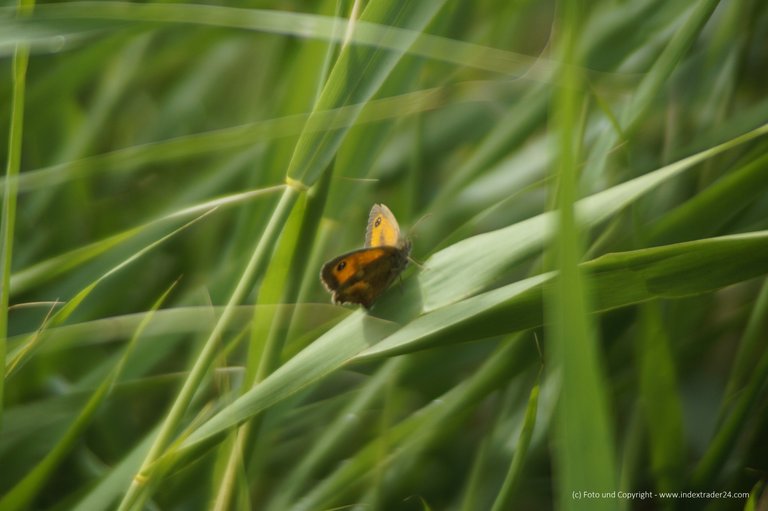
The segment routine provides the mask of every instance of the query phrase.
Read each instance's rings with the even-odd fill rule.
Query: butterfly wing
[[[385,204],[374,204],[370,212],[365,239],[365,247],[370,248],[370,247],[391,246],[402,247],[404,243],[398,223],[390,209]]]
[[[320,277],[323,284],[332,294],[334,303],[358,303],[367,308],[371,307],[380,294],[384,292],[395,278],[401,273],[407,264],[407,258],[400,249],[393,246],[381,246],[361,249],[344,254],[330,261],[323,266]]]

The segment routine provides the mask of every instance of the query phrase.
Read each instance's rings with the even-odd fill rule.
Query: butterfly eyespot
[[[382,218],[381,217],[377,217],[374,224],[375,227],[379,227],[381,223]]]
[[[342,271],[346,266],[346,261],[342,261],[338,263],[337,268],[336,266],[337,271]]]

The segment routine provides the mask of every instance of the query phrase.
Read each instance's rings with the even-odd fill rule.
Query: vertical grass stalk
[[[21,161],[26,74],[29,60],[29,48],[25,45],[16,45],[12,63],[12,74],[13,86],[6,172],[3,194],[2,217],[0,221],[0,269],[2,273],[0,285],[0,361],[5,361],[8,324],[8,308],[9,304],[11,267],[18,187],[18,178]],[[20,0],[18,4],[18,15],[28,15],[34,6],[34,0]],[[2,422],[5,371],[0,371],[0,425]]]
[[[558,157],[558,230],[552,244],[559,275],[551,291],[548,304],[550,341],[553,354],[553,374],[561,374],[562,386],[558,405],[556,431],[558,440],[553,450],[558,476],[559,508],[564,509],[614,509],[616,504],[608,499],[582,500],[577,497],[584,491],[612,491],[616,489],[616,476],[612,433],[609,425],[603,373],[599,360],[598,345],[594,327],[591,322],[587,288],[588,284],[578,266],[582,256],[581,241],[574,208],[578,193],[579,129],[583,84],[577,69],[576,51],[580,12],[584,12],[579,2],[563,2],[558,47],[563,63],[560,89],[556,93],[554,112]]]

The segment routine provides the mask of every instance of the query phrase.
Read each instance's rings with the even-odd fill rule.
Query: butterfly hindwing
[[[407,260],[398,248],[387,246],[366,248],[344,254],[326,263],[321,270],[321,279],[326,288],[333,294],[333,302],[338,303],[360,303],[368,309],[378,297],[402,271],[407,264]]]

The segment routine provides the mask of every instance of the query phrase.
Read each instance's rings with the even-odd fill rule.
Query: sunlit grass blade
[[[639,303],[656,298],[678,298],[707,292],[765,274],[768,270],[768,232],[762,232],[713,238],[628,252],[608,254],[582,264],[582,268],[590,277],[594,311],[604,311]],[[441,345],[495,336],[542,325],[542,291],[555,277],[554,272],[536,276],[486,292],[420,316],[355,358],[360,361],[406,353]],[[740,264],[732,263],[738,254]]]
[[[142,312],[55,327],[46,328],[45,332],[49,341],[40,346],[38,354],[50,354],[88,346],[113,343],[130,336],[142,321],[146,313]],[[170,334],[199,334],[207,332],[214,326],[216,317],[222,313],[223,307],[177,307],[157,311],[153,315],[153,320],[145,329],[145,337],[155,337]],[[327,304],[289,305],[263,305],[255,306],[260,310],[259,314],[272,315],[281,307],[300,307],[308,312],[299,313],[304,320],[298,326],[309,331],[335,323],[345,315],[344,311]],[[236,332],[247,326],[254,313],[254,306],[246,305],[237,306],[228,332]],[[12,337],[8,340],[11,351],[15,351],[30,334],[26,333]]]
[[[549,80],[557,64],[546,59],[423,33],[418,26],[399,25],[397,18],[388,18],[377,15],[361,16],[354,31],[348,34],[337,30],[338,19],[314,14],[273,10],[246,9],[218,6],[191,5],[135,4],[124,2],[72,2],[62,5],[42,5],[35,18],[22,24],[12,19],[3,19],[7,35],[0,44],[21,43],[47,45],[56,32],[49,27],[52,20],[62,36],[70,37],[88,29],[82,27],[82,21],[86,20],[101,27],[123,28],[119,22],[189,24],[210,25],[342,42],[342,38],[356,45],[374,46],[401,53],[405,52],[462,66],[512,75],[530,74],[533,79],[544,81]],[[65,22],[72,20],[81,21],[70,28]]]
[[[545,213],[506,228],[468,238],[434,254],[424,263],[425,270],[418,275],[419,283],[425,300],[424,309],[428,311],[468,296],[481,290],[494,281],[502,271],[515,262],[539,250],[551,235],[553,213]],[[654,171],[578,201],[576,205],[578,221],[586,227],[595,226],[661,184],[699,163],[736,146],[762,136],[768,133],[768,125],[764,125],[737,138],[706,150]]]

